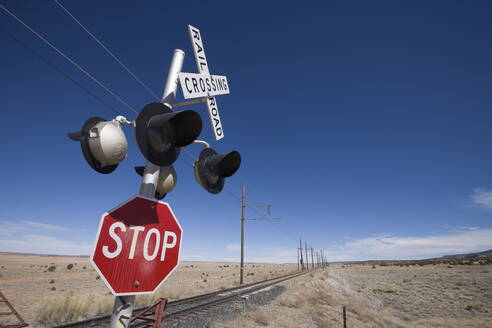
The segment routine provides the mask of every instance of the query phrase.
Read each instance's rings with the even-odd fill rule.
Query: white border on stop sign
[[[171,206],[166,202],[157,201],[157,200],[139,195],[135,195],[126,201],[120,204],[108,211],[102,214],[96,236],[92,253],[90,257],[90,262],[92,266],[96,271],[99,275],[107,287],[111,292],[115,296],[140,295],[148,294],[152,294],[161,287],[164,282],[169,278],[178,267],[180,263],[180,259],[182,242],[184,232],[176,216],[173,211]],[[96,251],[98,241],[104,218],[110,213],[123,206],[131,201],[136,198],[140,198],[148,200],[153,202],[162,204],[167,205],[177,224],[181,231],[181,234],[179,242],[178,259],[177,264],[159,284],[154,290],[146,292],[117,293],[113,289],[95,263],[93,259]]]

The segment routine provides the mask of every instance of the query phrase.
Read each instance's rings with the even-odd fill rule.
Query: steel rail
[[[222,294],[247,288],[246,290],[226,297],[236,297],[243,293],[251,292],[252,289],[247,289],[248,288],[258,285],[262,285],[259,289],[266,288],[262,284],[273,282],[273,284],[292,278],[293,278],[306,273],[310,271],[298,272],[289,274],[260,281],[211,292],[190,297],[175,300],[167,302],[167,310],[171,307],[183,304],[199,302],[199,301]],[[66,328],[89,327],[95,327],[109,321],[111,319],[111,315],[104,315],[75,322],[59,325],[52,328]],[[148,306],[137,309],[133,312],[139,312],[147,308]],[[170,315],[174,315],[174,312],[169,314]],[[180,311],[187,310],[185,309]]]
[[[217,305],[228,302],[237,298],[238,297],[258,291],[290,279],[306,274],[308,272],[301,272],[303,273],[298,273],[287,276],[285,276],[281,279],[264,284],[235,293],[231,295],[220,297],[222,298],[217,299],[184,309],[164,315],[164,323],[174,320],[179,320],[181,316],[185,316]],[[134,327],[138,327],[138,323],[137,325]]]

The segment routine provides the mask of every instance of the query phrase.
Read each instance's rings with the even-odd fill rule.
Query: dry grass
[[[382,286],[384,287],[378,288],[373,289],[373,292],[378,293],[396,293],[400,290],[394,287],[395,286],[387,285]]]
[[[312,327],[329,328],[341,326],[341,311],[343,302],[346,298],[344,294],[331,287],[327,282],[328,275],[327,271],[321,272],[311,273],[305,276],[281,284],[286,286],[286,291],[282,294],[269,305],[255,310],[225,322],[215,323],[213,327],[217,328],[228,327],[261,327],[265,326],[290,328],[299,327]],[[386,326],[377,320],[374,315],[361,304],[352,303],[353,310],[348,314],[350,321],[350,327],[359,328],[372,327],[377,328]],[[266,313],[268,319],[263,319]]]
[[[94,296],[88,296],[82,297],[69,294],[67,296],[47,299],[42,302],[36,312],[35,321],[36,326],[41,326],[50,327],[54,325],[59,325],[66,322],[70,322],[83,319],[92,316],[104,313],[108,313],[111,309],[112,304],[112,300],[94,300]]]
[[[342,307],[346,304],[347,314],[347,325],[351,328],[479,328],[492,327],[492,298],[492,275],[489,267],[471,266],[458,266],[449,268],[445,265],[436,265],[429,266],[377,266],[373,269],[371,265],[333,265],[327,270],[306,275],[284,283],[287,289],[269,305],[261,307],[261,311],[268,314],[268,326],[288,328],[301,327],[342,327]],[[250,316],[243,316],[225,322],[217,323],[213,327],[246,327],[251,328],[264,327],[262,323],[255,322]]]
[[[100,314],[110,313],[113,305],[114,297],[108,294],[108,290],[89,262],[87,257],[41,256],[0,253],[0,289],[26,321],[34,327],[39,327],[43,326],[42,322],[56,324]],[[182,262],[173,274],[154,295],[139,296],[136,300],[136,306],[140,307],[152,304],[160,297],[172,300],[230,287],[238,284],[239,268],[238,264],[226,263]],[[262,280],[266,277],[284,275],[291,271],[296,265],[245,264],[245,283]],[[68,306],[73,307],[73,314],[69,315],[64,313]]]
[[[110,295],[101,296],[97,297],[93,295],[76,295],[73,293],[66,294],[68,295],[49,298],[44,300],[35,311],[36,314],[34,320],[35,326],[51,327],[55,325],[59,325],[65,323],[84,319],[100,315],[110,314],[113,306],[114,297]],[[144,295],[138,295],[135,299],[135,306],[136,308],[150,305],[154,303],[161,297],[166,297],[169,299],[178,299],[181,294],[178,290],[168,293],[161,291],[154,294]]]
[[[270,320],[268,316],[264,311],[260,310],[255,310],[257,311],[250,312],[246,314],[246,317],[251,320],[255,323],[261,326],[266,326],[268,325]]]
[[[452,327],[467,328],[486,328],[490,327],[490,318],[458,318],[438,317],[434,317],[436,318],[420,319],[416,320],[411,328],[448,328]]]

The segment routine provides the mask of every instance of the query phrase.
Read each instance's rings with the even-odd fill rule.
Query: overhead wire
[[[112,52],[86,27],[82,23],[65,7],[57,0],[53,1],[70,17],[95,41],[127,72],[145,89],[158,101],[160,101],[159,97],[134,73]]]
[[[42,56],[32,48],[8,32],[3,30],[4,33],[17,43],[31,52],[35,56],[53,69],[61,74],[73,83],[82,90],[87,93],[98,101],[103,105],[118,115],[119,114],[116,109],[107,103],[101,98],[93,93],[79,82],[74,79],[60,68]]]
[[[4,6],[0,3],[0,8],[2,9],[21,24],[36,36],[42,41],[54,50],[78,69],[107,92],[110,94],[121,103],[130,110],[137,114],[139,113],[131,106],[127,103],[120,97],[93,76],[68,56],[52,44],[22,20],[10,11]]]
[[[54,50],[97,84],[129,109],[135,113],[138,114],[136,110],[122,99],[116,94],[79,65],[67,55],[57,48],[22,20],[0,3],[0,8],[2,9],[16,20],[46,44]],[[72,14],[58,1],[54,0],[54,2],[58,5],[79,25],[119,64],[143,87],[160,102],[160,99],[151,91],[149,87],[123,64],[119,58],[115,55],[96,37]],[[117,114],[116,110],[107,104],[100,98],[95,95],[82,85],[73,79],[56,66],[42,57],[32,49],[28,47],[18,39],[7,33],[10,37],[23,46],[29,49],[35,55],[53,68],[58,71],[83,90],[88,93]],[[242,199],[225,187],[224,190],[237,201],[242,202]],[[187,149],[183,149],[185,154],[192,160],[191,165],[193,165],[195,159]],[[261,215],[254,206],[252,209],[256,212]]]

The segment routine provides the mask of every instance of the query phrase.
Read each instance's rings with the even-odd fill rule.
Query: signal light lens
[[[198,138],[202,128],[202,121],[199,114],[190,110],[173,112],[168,105],[160,103],[151,103],[143,108],[136,119],[136,135],[137,143],[142,153],[147,160],[156,165],[163,166],[168,166],[175,162],[179,155],[180,148],[188,145]]]

